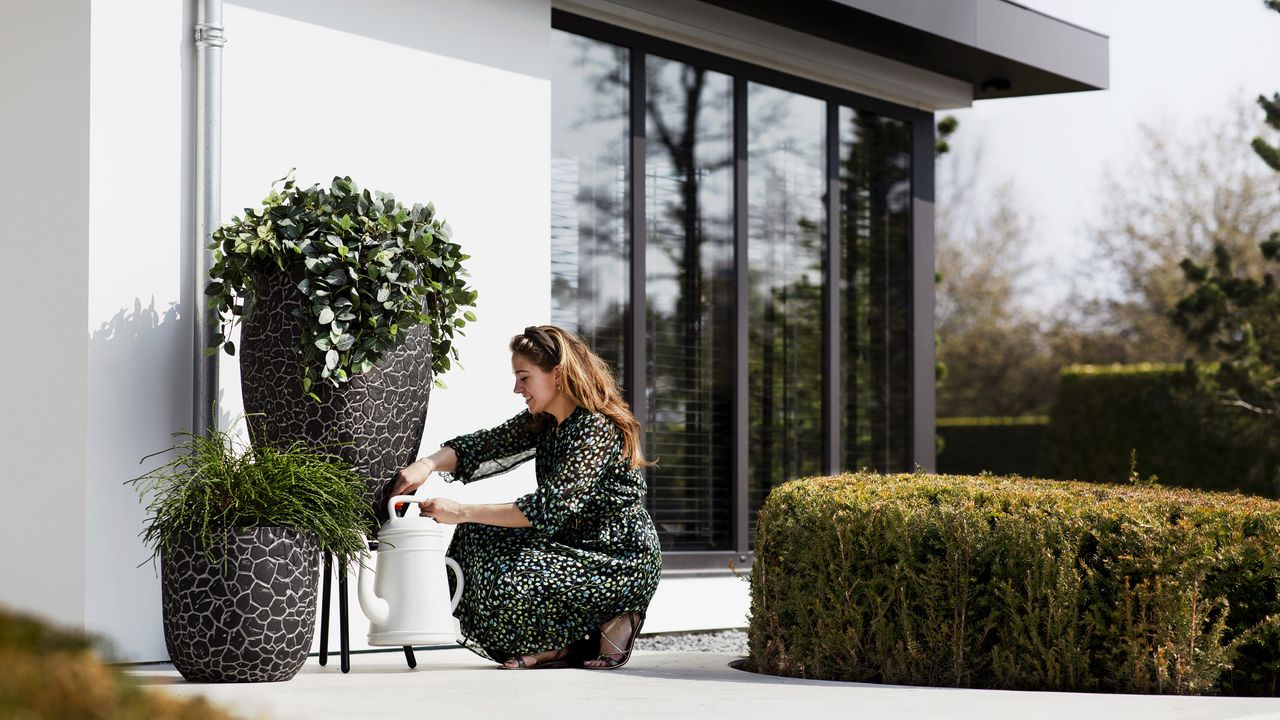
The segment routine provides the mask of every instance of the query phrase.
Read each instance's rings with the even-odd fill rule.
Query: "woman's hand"
[[[419,501],[420,516],[431,518],[442,524],[458,524],[466,521],[465,516],[465,508],[463,504],[448,498],[438,497]]]
[[[391,495],[404,495],[411,494],[426,481],[429,476],[435,469],[434,463],[428,458],[422,458],[400,470],[396,475]]]

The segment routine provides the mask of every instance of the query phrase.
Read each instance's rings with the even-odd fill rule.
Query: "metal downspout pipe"
[[[217,311],[207,310],[204,291],[212,261],[212,253],[207,249],[214,229],[218,227],[220,214],[221,76],[222,47],[225,43],[221,0],[197,0],[195,32],[195,155],[194,274],[190,299],[194,324],[193,412],[192,431],[196,436],[204,436],[217,427],[216,408],[218,377],[218,354],[205,355],[217,328]]]

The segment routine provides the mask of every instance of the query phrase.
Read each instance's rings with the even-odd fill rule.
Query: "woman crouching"
[[[627,663],[661,573],[661,555],[655,527],[643,503],[646,485],[640,469],[646,465],[639,444],[639,425],[621,395],[611,370],[576,334],[551,325],[531,326],[510,341],[514,392],[524,397],[527,409],[497,427],[453,438],[432,454],[419,459],[398,473],[393,494],[412,493],[435,470],[451,481],[471,482],[500,474],[532,458],[535,462],[537,490],[508,504],[466,504],[440,497],[421,502],[420,513],[456,527],[449,553],[462,566],[467,581],[456,611],[466,646],[510,669],[580,666],[591,669],[615,669]]]

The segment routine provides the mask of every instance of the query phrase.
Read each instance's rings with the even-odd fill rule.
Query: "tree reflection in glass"
[[[868,468],[884,472],[910,471],[910,299],[911,126],[906,122],[844,107],[839,110],[840,121],[842,270],[840,284],[842,328],[843,466],[849,470]]]
[[[665,549],[694,550],[730,549],[732,540],[733,259],[733,79],[729,76],[652,55],[646,58],[646,338],[648,421],[646,432],[647,455],[660,463],[649,471],[651,508]]]
[[[625,323],[629,308],[630,237],[628,227],[628,49],[556,30],[552,30],[551,273],[551,322],[582,334],[591,347],[613,366],[621,378],[625,377]]]
[[[754,542],[756,513],[770,490],[785,480],[822,473],[823,234],[825,219],[825,102],[760,84],[748,84],[748,284],[749,468],[750,540]]]

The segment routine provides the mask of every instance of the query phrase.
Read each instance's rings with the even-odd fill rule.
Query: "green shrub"
[[[937,433],[942,439],[942,449],[936,458],[939,472],[959,474],[977,474],[985,471],[997,474],[1041,475],[1040,463],[1048,420],[1047,416],[1023,416],[1019,417],[972,417],[940,418],[937,422]]]
[[[1277,497],[1277,458],[1272,443],[1265,441],[1266,427],[1248,412],[1220,404],[1200,391],[1196,377],[1179,365],[1072,366],[1063,370],[1047,432],[1043,476],[1101,482],[1120,482],[1129,476],[1131,454],[1136,454],[1137,473],[1144,477],[1155,475],[1161,484],[1212,490],[1235,490],[1267,497]],[[1214,373],[1214,366],[1204,366],[1198,373]]]
[[[861,474],[795,481],[775,489],[761,510],[752,576],[751,661],[757,671],[796,677],[916,685],[1184,694],[1275,694],[1280,676],[1280,567],[1274,557],[1280,541],[1280,502],[1244,496],[1134,485],[1104,485],[1016,478]]]
[[[144,689],[117,669],[104,663],[92,649],[94,641],[82,633],[54,628],[34,618],[0,608],[0,665],[5,669],[0,675],[0,717],[30,720],[64,720],[68,718],[89,718],[107,720],[224,720],[231,717],[200,697],[184,700]]]

